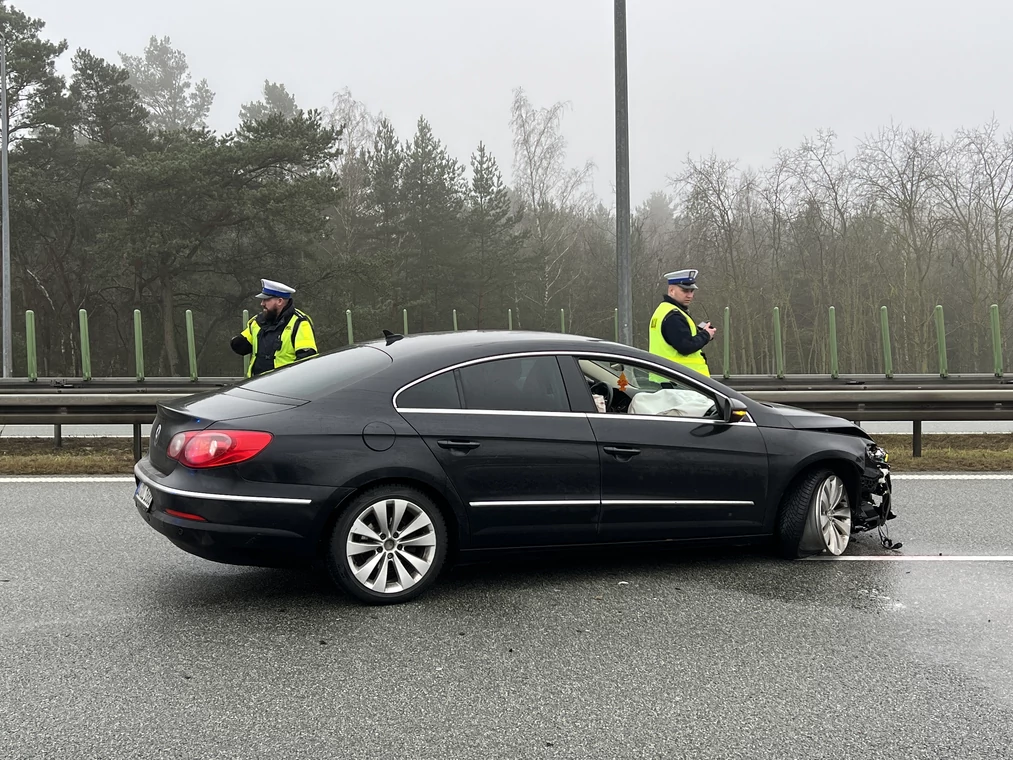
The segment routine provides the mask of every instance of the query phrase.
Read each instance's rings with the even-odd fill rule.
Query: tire
[[[414,599],[426,591],[436,580],[446,558],[448,541],[445,521],[439,509],[430,498],[416,489],[406,486],[390,485],[371,489],[359,495],[348,505],[335,525],[328,543],[327,564],[330,577],[341,588],[361,601],[376,605],[402,603]],[[410,533],[404,533],[404,528],[411,528]]]
[[[778,552],[783,558],[793,559],[824,553],[838,556],[846,550],[850,542],[852,519],[850,499],[845,485],[840,476],[828,469],[818,469],[807,474],[792,486],[783,498],[778,522],[777,543]]]

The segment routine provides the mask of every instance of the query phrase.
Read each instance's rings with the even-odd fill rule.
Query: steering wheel
[[[606,411],[611,408],[613,400],[613,388],[604,381],[598,381],[590,384],[590,392],[604,397],[605,399],[605,403]]]

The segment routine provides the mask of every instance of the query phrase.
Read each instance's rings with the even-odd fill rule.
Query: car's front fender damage
[[[867,447],[864,467],[860,480],[860,497],[857,505],[853,511],[853,533],[866,532],[875,529],[879,529],[882,542],[886,548],[899,548],[901,544],[895,543],[890,539],[886,530],[887,521],[897,517],[892,508],[892,484],[887,452],[875,443],[869,443]]]

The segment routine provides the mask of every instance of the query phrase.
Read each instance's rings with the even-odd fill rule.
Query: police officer
[[[716,330],[709,322],[696,324],[690,316],[688,309],[698,288],[696,281],[698,270],[686,269],[666,274],[668,293],[652,315],[649,332],[649,352],[679,363],[706,376],[711,376],[702,348],[714,337]]]
[[[244,356],[253,353],[253,359],[247,370],[247,377],[253,377],[277,368],[314,356],[318,353],[311,319],[307,314],[295,308],[292,297],[295,292],[293,288],[276,281],[261,279],[262,291],[255,297],[261,299],[262,312],[249,320],[245,329],[231,340],[231,347],[234,352]]]

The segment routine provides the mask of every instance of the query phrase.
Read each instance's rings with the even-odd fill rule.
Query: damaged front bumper
[[[882,527],[890,520],[897,518],[892,509],[892,486],[887,452],[877,444],[871,443],[867,446],[865,466],[861,477],[859,505],[853,516],[853,532],[863,532]]]

